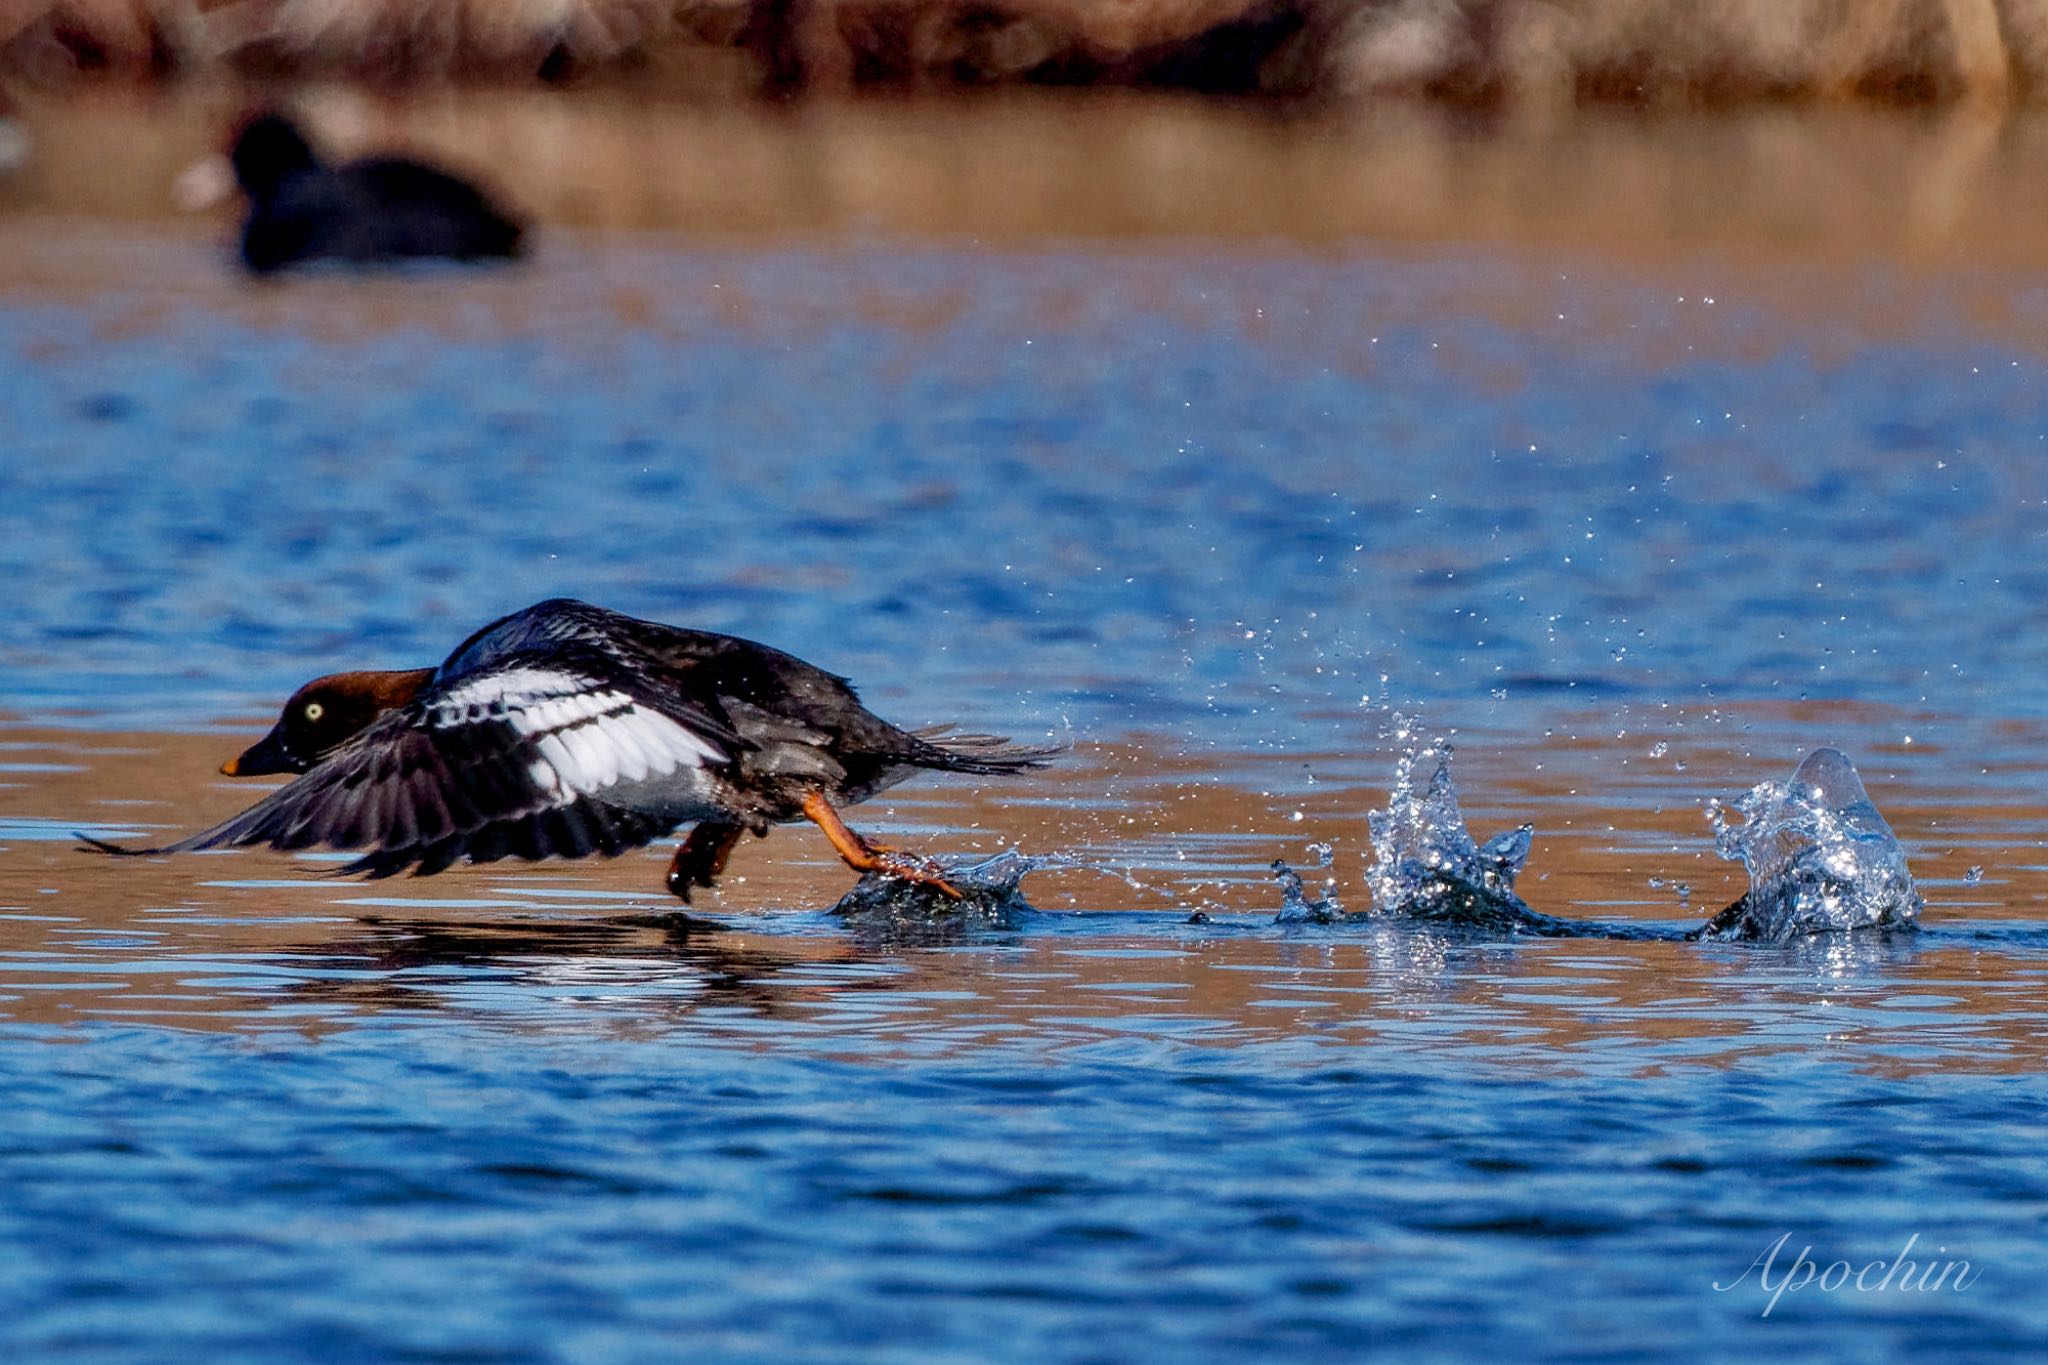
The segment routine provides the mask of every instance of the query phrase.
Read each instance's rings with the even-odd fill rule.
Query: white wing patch
[[[505,723],[533,745],[526,773],[537,789],[562,804],[620,783],[636,783],[727,760],[725,754],[714,744],[673,719],[640,706],[629,695],[580,674],[537,668],[519,668],[476,678],[450,689],[430,705],[429,724],[442,729],[484,722]]]

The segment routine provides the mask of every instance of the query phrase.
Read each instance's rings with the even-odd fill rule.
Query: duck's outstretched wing
[[[239,815],[213,828],[159,848],[128,849],[85,838],[97,850],[127,854],[163,854],[202,849],[264,845],[284,851],[323,846],[368,851],[341,871],[385,876],[414,867],[420,875],[440,871],[456,861],[620,853],[668,834],[675,820],[628,807],[621,789],[731,762],[721,722],[657,706],[601,667],[580,667],[516,656],[424,691],[412,704],[387,714],[320,764]]]

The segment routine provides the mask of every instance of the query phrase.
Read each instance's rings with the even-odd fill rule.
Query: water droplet
[[[1808,755],[1789,782],[1761,782],[1734,803],[1743,823],[1731,824],[1718,801],[1709,802],[1707,816],[1720,856],[1743,863],[1750,885],[1739,918],[1717,929],[1715,936],[1781,941],[1800,934],[1888,925],[1913,925],[1922,907],[1902,850],[1867,793],[1851,762],[1838,751],[1822,748]]]

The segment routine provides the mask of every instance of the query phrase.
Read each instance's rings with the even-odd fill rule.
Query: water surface
[[[0,1339],[33,1359],[1030,1359],[1730,1355],[1964,1358],[2048,1346],[2042,1243],[2048,657],[2038,625],[2047,428],[2037,272],[1853,261],[1747,264],[1683,249],[1621,263],[1553,246],[1249,240],[734,240],[559,228],[522,270],[242,288],[194,226],[59,216],[45,204],[0,232],[0,1075],[15,1119],[0,1142]],[[807,829],[741,847],[722,893],[683,916],[659,890],[663,849],[604,863],[466,868],[428,881],[341,882],[325,860],[242,853],[120,864],[76,852],[69,831],[152,840],[227,816],[259,788],[214,773],[298,681],[329,668],[430,663],[489,616],[559,593],[774,642],[853,677],[883,713],[1070,742],[1062,765],[1006,784],[920,783],[861,809],[862,827],[944,853],[1069,850],[1089,866],[1027,881],[1038,914],[1000,931],[906,933],[825,914],[850,880]],[[1271,860],[1331,842],[1337,894],[1362,909],[1367,812],[1386,802],[1396,709],[1456,739],[1462,803],[1478,836],[1536,824],[1519,892],[1540,912],[1680,931],[1741,893],[1702,812],[1828,744],[1852,756],[1928,898],[1920,934],[1757,945],[1478,937],[1394,926],[1279,926]],[[1733,1282],[1782,1235],[1823,1263],[1954,1254],[1980,1272],[1963,1292],[1767,1294]]]

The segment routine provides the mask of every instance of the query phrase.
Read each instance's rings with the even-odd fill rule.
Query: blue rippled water
[[[6,1185],[2,1338],[21,1359],[465,1360],[1349,1358],[1376,1350],[1411,1358],[1616,1359],[1734,1352],[1800,1359],[1882,1340],[1887,1356],[1988,1357],[2044,1343],[2039,1161],[1984,1137],[2010,1128],[2018,1083],[1960,1078],[1925,1089],[1787,1056],[1762,1076],[1664,1077],[1624,1086],[1281,1044],[1213,1050],[1157,1042],[1048,1057],[1029,1047],[883,1066],[654,1036],[637,1042],[478,1036],[434,1025],[347,1035],[310,1048],[292,1037],[208,1038],[105,1029],[0,1050],[18,1119],[0,1150]],[[1924,1252],[1964,1243],[1983,1277],[1966,1293],[1785,1294],[1776,1305],[1741,1274],[1790,1225],[1819,1259],[1894,1260],[1901,1227],[1919,1229]]]
[[[1649,700],[1833,698],[1960,711],[1993,694],[2004,716],[2048,712],[2048,648],[2029,626],[2048,581],[2037,562],[2048,490],[2041,358],[1972,341],[1953,319],[1888,344],[1854,345],[1826,327],[1788,335],[1765,297],[1674,298],[1653,281],[1547,279],[1499,262],[842,253],[678,254],[648,250],[561,261],[522,309],[516,284],[426,279],[363,304],[334,280],[264,314],[174,298],[136,330],[121,299],[0,312],[0,412],[15,435],[0,487],[0,573],[25,586],[0,624],[1,704],[162,724],[212,720],[230,701],[259,707],[343,651],[405,661],[435,659],[479,619],[556,592],[776,640],[940,712],[967,701],[1021,722],[1057,708],[1088,734],[1165,725],[1209,738],[1263,707],[1283,715],[1262,732],[1299,742],[1303,710],[1353,702],[1386,671],[1406,696],[1547,701],[1556,690]],[[1540,322],[1476,310],[1523,298]]]
[[[1556,270],[1511,256],[1226,251],[684,250],[568,236],[523,272],[232,292],[201,248],[141,232],[93,244],[105,289],[0,293],[0,1088],[0,1355],[47,1361],[442,1361],[1812,1358],[1983,1360],[2047,1350],[2042,773],[2048,769],[2043,362],[1877,267],[1846,278],[1858,306],[1910,315],[1882,335],[1830,314],[1800,316],[1735,271],[1705,292],[1643,269]],[[70,853],[68,830],[167,831],[232,806],[210,767],[298,681],[335,667],[429,663],[483,619],[553,593],[769,640],[853,676],[881,711],[1075,741],[1071,763],[1006,792],[910,794],[883,815],[921,838],[1063,840],[1120,873],[1040,902],[1069,912],[982,934],[867,936],[818,912],[845,884],[794,832],[754,849],[709,923],[671,920],[653,861],[475,872],[371,888],[246,855],[113,867]],[[1921,935],[1853,943],[1481,942],[1423,931],[1274,926],[1269,860],[1335,839],[1356,905],[1365,813],[1386,801],[1390,705],[1461,735],[1459,783],[1479,834],[1537,825],[1524,894],[1540,910],[1684,927],[1719,908],[1704,797],[1731,797],[1826,742],[1853,755],[1930,899]],[[1785,1238],[1777,1263],[1968,1260],[1969,1285],[1907,1292],[1758,1288],[1752,1263]]]

